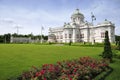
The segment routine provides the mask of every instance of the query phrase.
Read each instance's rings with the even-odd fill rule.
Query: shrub
[[[104,42],[105,40],[104,45],[104,50],[102,54],[102,57],[106,59],[110,59],[108,60],[112,61],[112,57],[113,57],[111,49],[111,46],[109,40],[108,31],[106,31],[105,34],[105,38]]]
[[[104,60],[96,60],[92,58],[88,57],[84,57],[77,59],[73,60],[69,60],[60,62],[58,62],[55,64],[45,64],[39,69],[35,68],[37,67],[31,67],[35,69],[34,70],[26,72],[24,72],[21,76],[16,79],[21,80],[91,80],[96,77],[96,76],[102,72],[107,70],[109,68],[108,63]]]
[[[119,39],[118,46],[118,50],[120,50],[120,41]]]
[[[71,46],[72,42],[70,39],[69,46]]]

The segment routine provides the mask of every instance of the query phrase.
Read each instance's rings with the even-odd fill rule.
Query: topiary
[[[111,48],[111,46],[109,40],[108,31],[105,32],[104,47],[104,50],[102,54],[102,57],[106,59],[109,59],[111,63],[113,55]]]

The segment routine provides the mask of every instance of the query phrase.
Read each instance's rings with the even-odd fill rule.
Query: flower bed
[[[33,70],[26,72],[24,72],[21,76],[16,79],[21,80],[32,80],[30,79],[35,80],[91,80],[95,78],[96,76],[105,71],[109,68],[108,63],[104,60],[96,60],[92,58],[88,57],[84,57],[74,60],[70,60],[66,61],[58,62],[55,64],[45,64],[39,69],[33,66],[33,68],[32,66]]]

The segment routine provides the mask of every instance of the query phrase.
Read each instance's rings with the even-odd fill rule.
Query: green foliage
[[[120,40],[119,38],[118,46],[119,47],[117,47],[120,52]]]
[[[85,42],[85,45],[82,41],[82,43],[72,43],[72,46],[76,46],[87,47],[103,47],[105,45],[102,43],[96,43],[93,45],[90,43]]]
[[[8,34],[0,35],[0,43],[10,43],[11,34],[9,32]]]
[[[71,40],[69,43],[69,46],[71,46],[72,42]]]
[[[120,36],[116,35],[115,36],[116,45],[118,44],[116,43],[120,40]]]
[[[11,34],[7,33],[9,34],[5,34],[4,37],[4,43],[10,43]]]
[[[105,60],[97,60],[93,58],[89,57],[83,57],[73,60],[59,61],[55,64],[44,64],[41,68],[37,68],[34,66],[32,66],[33,70],[32,71],[24,72],[18,77],[20,80],[33,80],[37,78],[40,80],[44,80],[42,79],[47,80],[89,80],[94,78],[100,74],[101,73],[105,71],[109,70],[109,65],[107,61]],[[12,80],[14,79],[9,79]]]
[[[47,45],[43,45],[27,44],[0,44],[0,80],[7,80],[7,78],[9,78],[13,76],[18,76],[22,72],[28,70],[32,65],[33,67],[33,65],[37,67],[38,66],[40,66],[46,63],[54,63],[58,61],[69,60],[75,59],[83,56],[90,56],[96,58],[100,57],[96,55],[102,51],[102,48],[98,47],[94,48],[90,47],[83,47],[69,46],[71,47],[67,46],[63,46]]]
[[[3,43],[4,41],[4,36],[2,35],[0,35],[0,43]]]
[[[112,57],[113,57],[111,49],[111,46],[109,40],[108,31],[106,31],[105,34],[105,38],[104,42],[105,40],[104,45],[104,50],[102,54],[102,57],[110,60],[111,61],[112,61]]]
[[[119,51],[115,49],[113,51],[112,49],[113,55],[113,57],[117,59],[120,59],[120,54],[119,53],[120,51]]]
[[[93,57],[99,59],[100,59],[99,54],[100,53],[102,52],[103,48],[101,47],[87,47],[71,46],[72,47],[66,46],[62,46],[48,45],[44,45],[26,44],[0,44],[0,80],[6,80],[11,77],[13,76],[17,76],[16,77],[24,71],[28,71],[31,66],[34,66],[39,67],[46,63],[53,63],[53,64],[57,62],[57,61],[70,60],[85,56],[88,56]],[[120,71],[120,59],[113,59],[114,63],[110,64],[110,68],[111,67],[114,69],[112,73],[110,75],[105,78],[105,80],[116,80],[120,79],[120,75],[119,77]],[[119,54],[120,56],[120,52],[119,50],[117,54]],[[14,78],[13,80],[15,80]]]

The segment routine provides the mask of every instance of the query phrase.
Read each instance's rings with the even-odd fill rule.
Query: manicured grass
[[[22,73],[22,72],[30,69],[33,65],[38,67],[39,66],[43,65],[41,64],[51,63],[55,63],[55,62],[64,60],[78,58],[84,56],[90,56],[96,58],[101,58],[98,56],[103,50],[103,48],[101,47],[88,47],[72,46],[62,46],[46,45],[42,45],[26,44],[0,44],[0,80],[5,80],[13,76],[17,76]],[[115,60],[115,63],[112,63],[111,66],[112,66],[114,70],[110,75],[112,76],[108,76],[106,79],[107,80],[119,80],[120,78],[119,73],[120,75],[120,70],[119,72],[120,66],[120,60]]]

